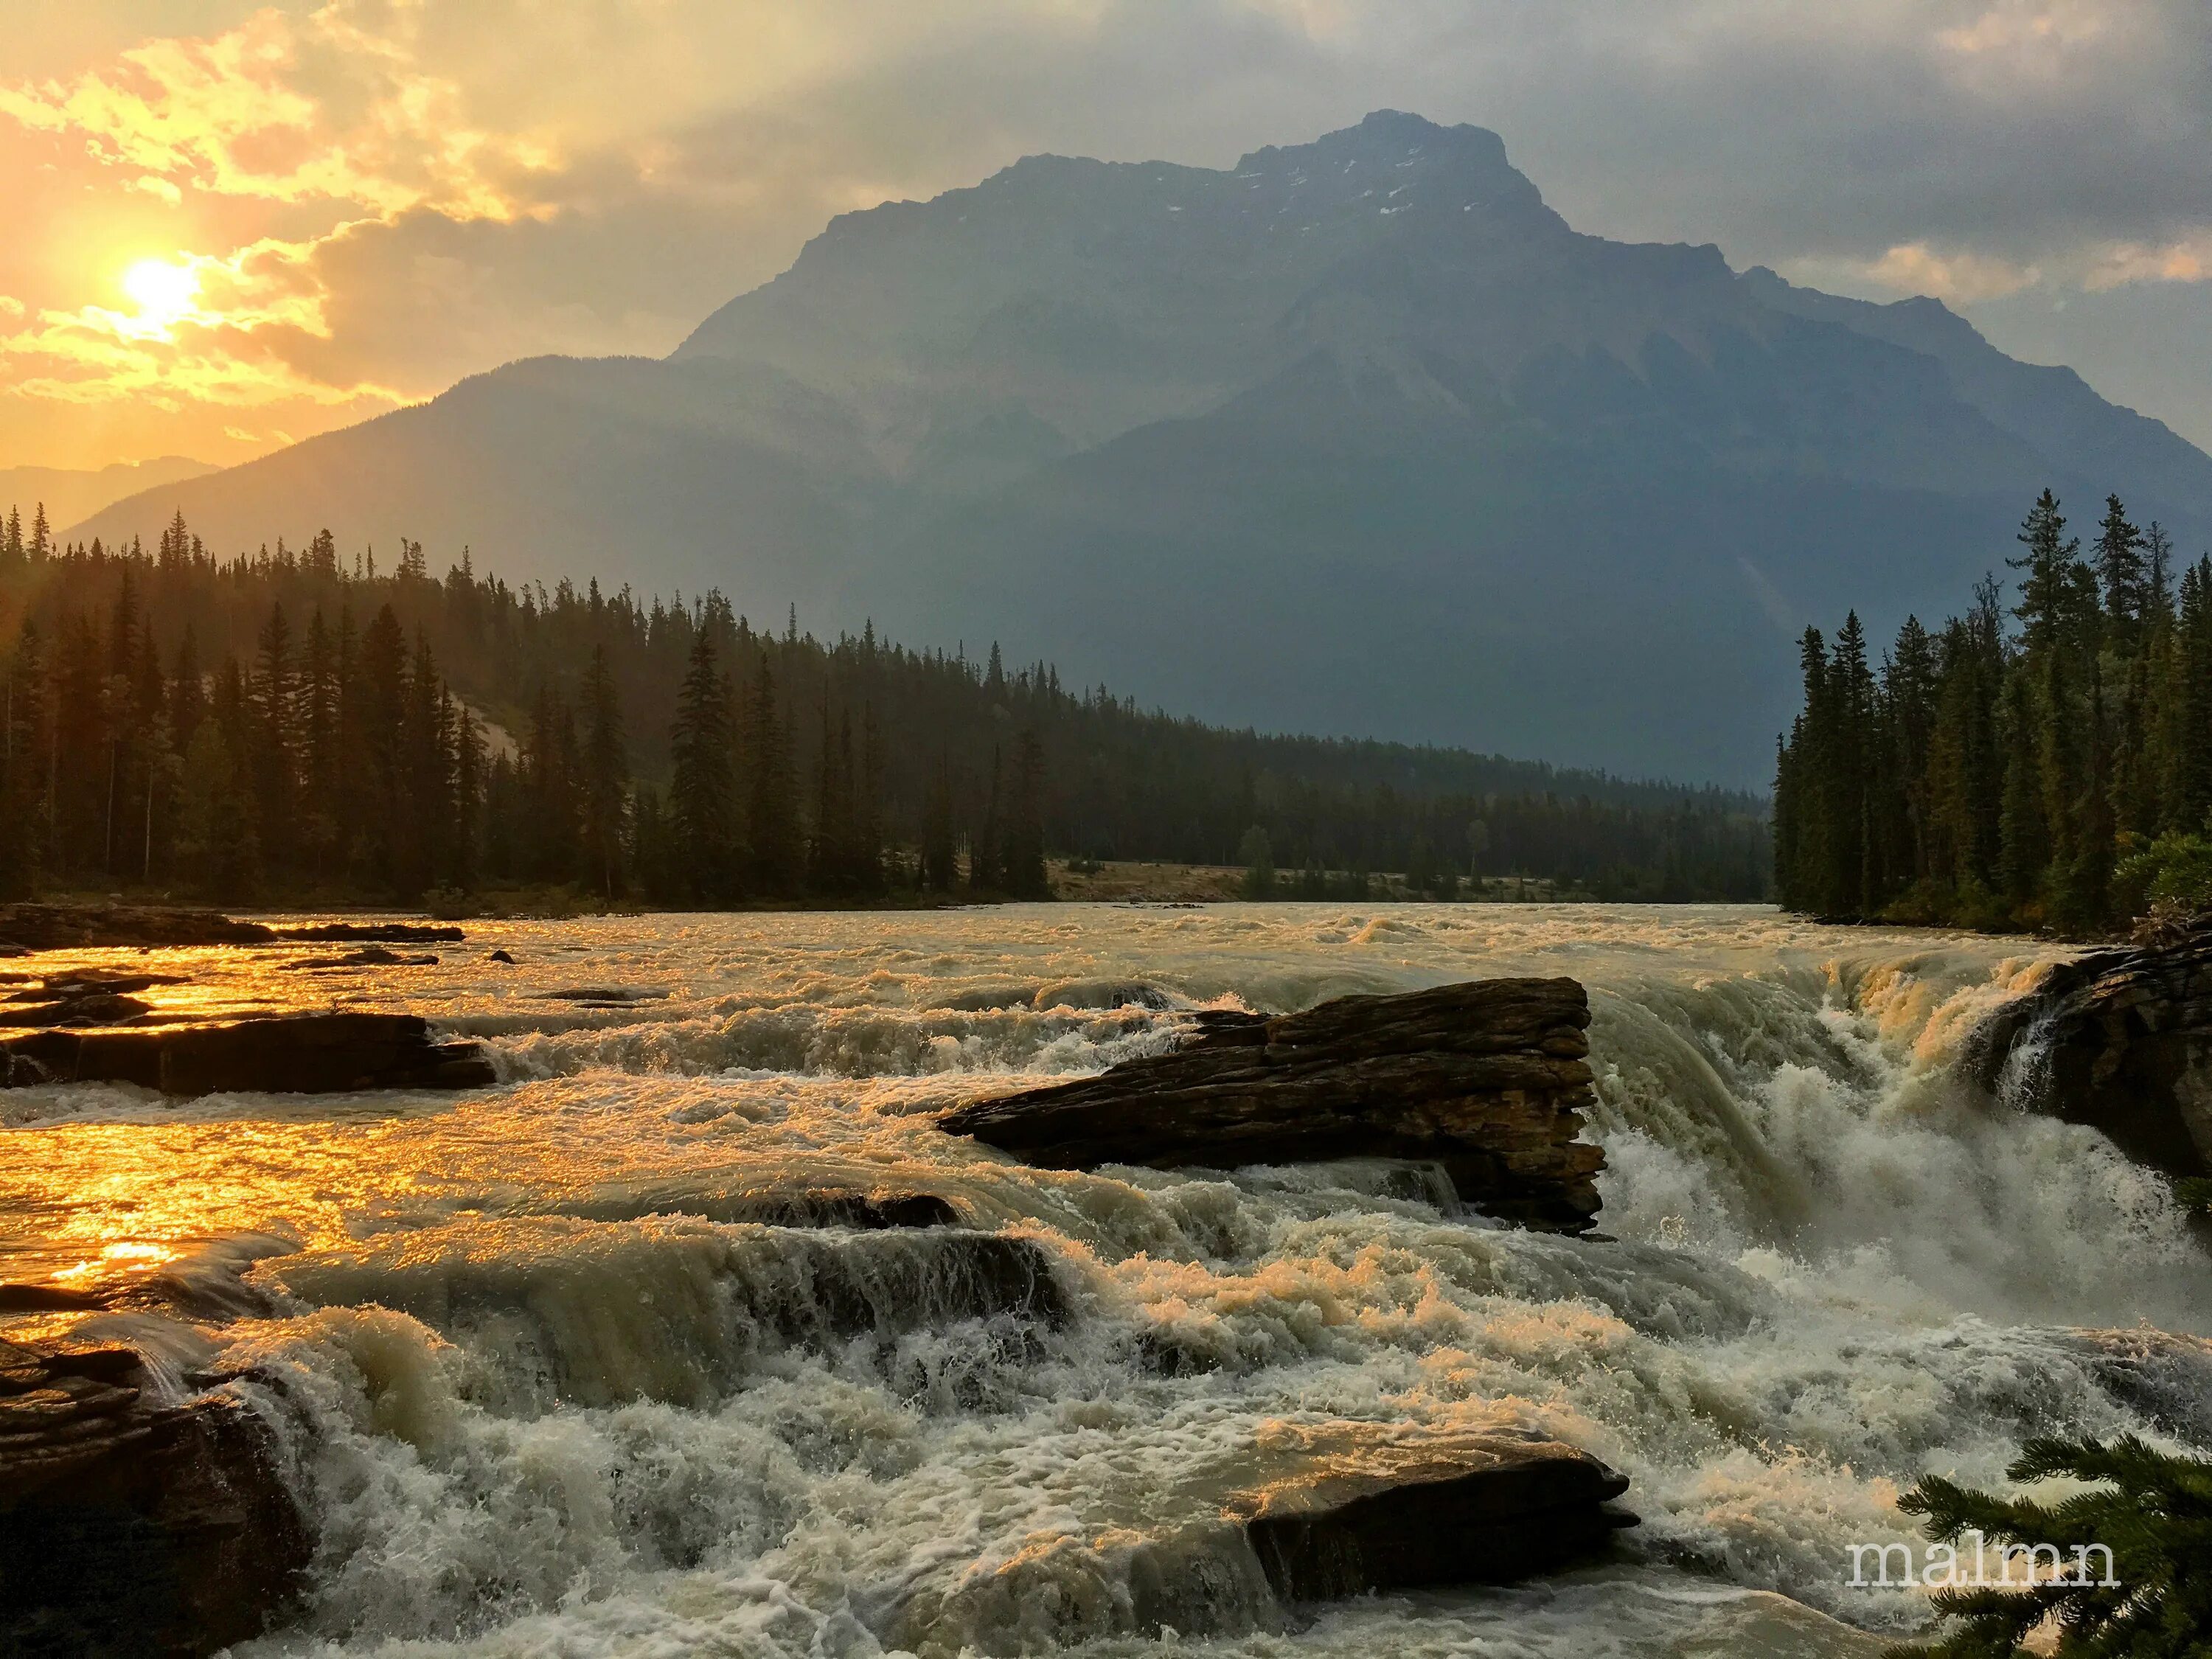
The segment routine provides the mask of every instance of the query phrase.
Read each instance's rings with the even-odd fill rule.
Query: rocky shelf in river
[[[1060,1534],[945,1589],[921,1589],[890,1608],[876,1632],[886,1646],[931,1655],[952,1653],[935,1635],[950,1626],[988,1653],[1036,1651],[1040,1630],[1049,1630],[1055,1647],[1109,1636],[1226,1638],[1301,1629],[1313,1604],[1382,1592],[1509,1583],[1604,1558],[1615,1534],[1638,1520],[1612,1505],[1629,1483],[1601,1462],[1566,1444],[1516,1428],[1462,1431],[1372,1422],[1324,1420],[1268,1425],[1221,1466],[1200,1457],[1151,1523]]]
[[[2212,1175],[2212,921],[2203,920],[2139,948],[2094,952],[2053,969],[2035,990],[1997,1012],[1977,1031],[1975,1041],[1981,1085],[2017,1106],[2098,1128],[2133,1160],[2182,1179]]]
[[[1441,1437],[1393,1437],[1369,1425],[1340,1425],[1305,1436],[1306,1465],[1231,1499],[1224,1512],[1242,1524],[1272,1588],[1285,1601],[1317,1601],[1387,1590],[1470,1583],[1504,1583],[1571,1564],[1605,1549],[1616,1530],[1637,1524],[1635,1517],[1611,1507],[1630,1482],[1596,1459],[1561,1443],[1515,1430]]]
[[[270,1433],[235,1397],[219,1392],[161,1405],[140,1355],[128,1348],[27,1346],[0,1340],[0,1652],[36,1659],[107,1653],[196,1659],[257,1635],[291,1602],[313,1550],[312,1531],[277,1473]]]
[[[421,1017],[404,1013],[321,1012],[278,1014],[221,1023],[39,1030],[0,1037],[0,1088],[58,1083],[122,1082],[184,1097],[231,1091],[325,1093],[390,1088],[462,1089],[487,1086],[495,1080],[493,1068],[477,1043],[437,1042]]]
[[[0,906],[0,953],[17,954],[51,950],[107,948],[155,948],[322,942],[393,944],[457,943],[465,939],[464,931],[456,927],[392,922],[337,922],[284,927],[238,920],[210,909],[160,906],[81,905],[24,902]]]
[[[1273,1018],[1218,1011],[1197,1015],[1187,1041],[1170,1053],[1127,1061],[1092,1078],[969,1103],[939,1118],[941,1129],[973,1137],[1040,1167],[1086,1169],[1105,1164],[1222,1168],[1373,1157],[1433,1161],[1447,1172],[1461,1200],[1490,1215],[1533,1227],[1577,1234],[1589,1230],[1601,1205],[1594,1181],[1604,1161],[1601,1148],[1577,1139],[1591,1097],[1586,991],[1577,980],[1559,978],[1481,980],[1406,994],[1341,997],[1297,1013]]]

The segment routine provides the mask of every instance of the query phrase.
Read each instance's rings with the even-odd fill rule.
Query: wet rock
[[[1226,1511],[1241,1522],[1270,1583],[1286,1601],[1324,1601],[1389,1589],[1450,1584],[1507,1583],[1570,1565],[1605,1550],[1616,1531],[1637,1522],[1609,1505],[1629,1483],[1601,1462],[1560,1443],[1512,1432],[1398,1441],[1347,1425],[1334,1438],[1320,1437],[1311,1464],[1231,1499]]]
[[[550,991],[543,994],[547,1000],[567,1001],[593,1008],[605,1008],[625,1006],[637,1002],[665,1000],[670,994],[665,990],[644,989],[611,986],[581,987]]]
[[[1019,1553],[975,1561],[953,1555],[909,1577],[870,1621],[884,1645],[929,1656],[1054,1652],[1117,1637],[1217,1638],[1295,1631],[1306,1620],[1297,1606],[1402,1589],[1511,1582],[1603,1554],[1618,1530],[1636,1522],[1608,1506],[1627,1483],[1594,1459],[1552,1440],[1513,1431],[1437,1433],[1367,1422],[1267,1425],[1230,1468],[1200,1460],[1152,1493],[1151,1518],[1058,1525],[1031,1535]]]
[[[461,943],[466,937],[459,927],[405,923],[326,923],[276,929],[276,937],[288,941],[332,943],[346,942],[401,944]]]
[[[366,966],[437,966],[441,959],[435,954],[403,955],[382,947],[372,946],[341,956],[303,958],[284,964],[289,971],[318,971]]]
[[[253,945],[289,941],[416,944],[462,941],[465,935],[457,927],[404,923],[327,923],[280,928],[257,922],[236,920],[211,909],[149,906],[21,903],[0,906],[0,954],[63,949]]]
[[[2087,1352],[2100,1388],[2168,1435],[2200,1444],[2212,1442],[2212,1340],[2141,1327],[2126,1329],[2074,1331],[2067,1338]]]
[[[151,1005],[136,998],[101,990],[71,987],[15,994],[0,1000],[0,1027],[25,1028],[114,1024],[137,1018],[151,1012]]]
[[[276,930],[259,923],[236,921],[213,910],[160,907],[19,903],[0,907],[0,943],[26,951],[65,949],[267,944],[278,939]]]
[[[48,1030],[0,1039],[8,1085],[102,1081],[129,1083],[177,1097],[232,1091],[328,1093],[383,1088],[469,1088],[487,1086],[495,1079],[489,1060],[477,1043],[434,1042],[422,1018],[415,1015],[362,1012],[317,1012],[280,1015],[222,1024],[87,1030]]]
[[[309,1527],[277,1474],[271,1434],[234,1396],[203,1396],[167,1407],[153,1403],[142,1357],[130,1350],[33,1347],[0,1340],[0,1652],[41,1659],[100,1653],[195,1659],[258,1634],[291,1603],[313,1550]]]
[[[918,1229],[959,1225],[963,1218],[951,1201],[933,1193],[825,1186],[731,1192],[704,1192],[683,1187],[604,1191],[588,1198],[562,1200],[546,1212],[593,1220],[626,1220],[650,1215],[690,1215],[721,1224],[750,1224],[793,1228],[849,1228],[864,1231]]]
[[[2212,922],[2202,921],[2142,947],[2092,953],[2053,969],[2036,991],[1999,1011],[1974,1034],[1972,1051],[1981,1085],[2017,1108],[2041,1112],[2101,1130],[2131,1159],[2179,1178],[2212,1176]]]
[[[1594,1177],[1604,1163],[1601,1149],[1577,1140],[1591,1095],[1584,988],[1565,978],[1478,981],[1404,994],[1345,997],[1279,1018],[1210,1010],[1195,1017],[1183,1046],[1169,1054],[1127,1061],[1091,1079],[969,1103],[943,1116],[939,1124],[1044,1167],[1087,1169],[1107,1164],[1221,1168],[1372,1158],[1432,1161],[1447,1171],[1459,1199],[1497,1218],[1572,1234],[1588,1230],[1600,1206]]]
[[[509,952],[503,949],[495,949],[487,954],[486,960],[507,965],[514,965],[515,959]]]
[[[927,1228],[959,1225],[962,1217],[949,1200],[937,1194],[920,1192],[819,1188],[744,1195],[731,1204],[726,1219],[787,1227],[847,1227],[869,1231]]]
[[[110,1297],[102,1289],[82,1289],[47,1283],[0,1283],[0,1314],[94,1310],[109,1306]]]

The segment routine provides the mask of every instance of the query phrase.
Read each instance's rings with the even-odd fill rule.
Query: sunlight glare
[[[123,289],[138,308],[139,320],[148,326],[164,330],[196,313],[200,284],[198,272],[190,265],[149,257],[131,265],[120,278]]]

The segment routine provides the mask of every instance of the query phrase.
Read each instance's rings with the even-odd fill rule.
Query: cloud
[[[1897,245],[1863,268],[1866,278],[1903,295],[1925,295],[1953,302],[1967,303],[2006,296],[2032,285],[2039,278],[2036,268],[2016,266],[2005,260],[1963,252],[1945,256],[1932,251],[1926,243]]]
[[[1385,105],[1491,126],[1571,222],[1601,234],[1719,243],[1732,258],[1974,306],[2012,295],[2203,282],[2212,264],[2212,12],[2197,0],[823,0],[799,8],[759,0],[306,0],[204,7],[207,33],[132,39],[125,0],[79,0],[81,48],[46,22],[30,78],[0,86],[0,175],[15,187],[0,286],[22,301],[0,345],[0,447],[133,442],[188,450],[195,406],[205,431],[311,432],[533,351],[665,351],[714,306],[778,270],[834,212],[964,184],[1038,149],[1222,165],[1261,143],[1302,141]],[[118,295],[119,273],[145,257],[189,260],[202,290],[193,317],[155,329]]]

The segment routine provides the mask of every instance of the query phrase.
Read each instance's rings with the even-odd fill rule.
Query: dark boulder
[[[1226,1512],[1240,1520],[1272,1587],[1288,1602],[1329,1600],[1384,1590],[1449,1584],[1508,1583],[1572,1564],[1604,1550],[1615,1532],[1637,1522],[1608,1506],[1630,1484],[1602,1462],[1563,1443],[1512,1431],[1401,1441],[1358,1425],[1346,1425],[1336,1443],[1316,1445],[1312,1463],[1231,1501]]]
[[[370,946],[339,956],[301,958],[283,965],[291,971],[323,971],[364,966],[437,966],[441,959],[435,954],[404,955],[380,946]]]
[[[270,1430],[234,1395],[216,1393],[165,1407],[152,1403],[141,1357],[131,1350],[31,1347],[0,1340],[0,1651],[29,1659],[70,1659],[92,1653],[194,1659],[258,1635],[291,1603],[313,1549],[310,1528],[279,1477]]]
[[[409,923],[325,923],[283,927],[237,920],[211,909],[155,906],[19,903],[0,906],[0,952],[10,954],[59,949],[184,947],[295,942],[413,944],[461,942],[465,936],[459,927]]]
[[[133,1020],[151,1012],[151,1005],[137,998],[100,989],[69,987],[19,992],[0,1000],[0,1027],[21,1029],[114,1024]]]
[[[1213,1011],[1195,1017],[1187,1040],[1173,1052],[1122,1063],[1093,1078],[968,1103],[944,1115],[939,1127],[977,1139],[1041,1167],[1088,1169],[1108,1164],[1213,1168],[1370,1158],[1433,1161],[1448,1173],[1461,1200],[1493,1216],[1542,1229],[1582,1233],[1600,1208],[1594,1177],[1604,1163],[1601,1148],[1577,1140],[1591,1097],[1586,992],[1577,981],[1562,978],[1482,980],[1402,994],[1348,996],[1278,1018]]]
[[[869,1231],[927,1228],[958,1225],[962,1217],[950,1201],[935,1194],[901,1190],[866,1191],[842,1188],[810,1188],[747,1194],[729,1203],[726,1212],[714,1218],[788,1227],[842,1227]]]
[[[279,939],[276,931],[261,923],[237,921],[213,910],[142,906],[17,903],[0,907],[0,944],[26,951],[65,949],[190,946],[268,944]]]
[[[0,1039],[0,1084],[19,1087],[35,1083],[125,1082],[178,1097],[233,1091],[323,1093],[384,1088],[474,1088],[495,1082],[493,1069],[477,1043],[435,1042],[418,1015],[366,1012],[319,1012],[280,1015],[229,1023],[83,1030],[46,1030]]]
[[[951,1201],[936,1194],[899,1188],[867,1188],[842,1186],[775,1187],[736,1190],[706,1190],[684,1182],[602,1190],[586,1197],[556,1200],[538,1212],[599,1221],[634,1219],[651,1215],[691,1215],[720,1224],[751,1224],[787,1228],[848,1228],[863,1231],[921,1229],[961,1225],[962,1216]]]
[[[274,930],[276,937],[284,941],[331,943],[408,944],[462,943],[466,936],[461,928],[452,926],[388,922],[385,923],[328,923],[283,927]]]
[[[1975,1034],[1969,1058],[1982,1085],[2012,1105],[2098,1128],[2132,1159],[2179,1178],[2212,1176],[2212,926],[2201,922],[2136,948],[2094,952],[2051,969],[2037,989],[1994,1014]]]

